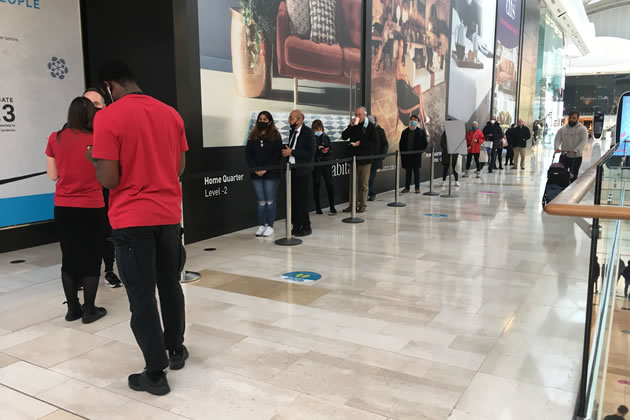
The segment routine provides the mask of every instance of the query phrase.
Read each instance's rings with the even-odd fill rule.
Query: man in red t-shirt
[[[173,370],[182,369],[189,354],[184,346],[185,314],[184,296],[179,282],[185,259],[185,252],[181,242],[181,207],[182,193],[179,179],[185,168],[185,153],[188,149],[182,118],[173,108],[149,96],[143,94],[126,64],[119,61],[112,61],[105,65],[100,74],[100,80],[114,103],[98,113],[94,122],[94,141],[92,157],[95,161],[96,175],[102,185],[110,190],[109,216],[114,232],[113,236],[119,273],[126,288],[132,314],[131,327],[145,359],[144,373],[130,375],[128,381],[130,388],[137,391],[146,391],[154,395],[164,395],[170,391],[164,370],[168,367]],[[155,294],[156,285],[159,293],[162,321],[159,314]]]

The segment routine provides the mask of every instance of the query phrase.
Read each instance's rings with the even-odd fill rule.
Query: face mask
[[[473,130],[477,130],[478,128],[478,126],[473,126],[472,128]]]
[[[369,120],[367,118],[364,120],[363,127],[366,128],[367,128],[369,124]]]
[[[313,133],[315,134],[315,135],[319,137],[320,136],[324,133],[320,131],[317,131]]]
[[[495,124],[496,121],[495,120],[491,120],[490,122],[491,124]]]
[[[257,128],[260,130],[265,130],[269,125],[269,123],[268,122],[258,121],[257,124]]]
[[[297,123],[292,123],[294,124],[290,124],[290,126],[291,130],[295,130],[297,127]]]
[[[575,127],[577,124],[577,122],[573,121],[569,121],[569,123],[568,123],[570,127]]]
[[[417,121],[413,120],[410,122],[410,124],[412,127],[416,127],[417,125]]]

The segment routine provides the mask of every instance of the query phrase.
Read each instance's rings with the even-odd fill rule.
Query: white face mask
[[[492,123],[490,124],[495,124],[496,121],[494,120],[489,121]]]

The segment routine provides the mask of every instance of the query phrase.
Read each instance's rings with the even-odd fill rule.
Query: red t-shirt
[[[86,150],[88,145],[92,145],[93,139],[93,134],[71,129],[65,129],[59,135],[55,131],[49,137],[46,149],[46,155],[55,159],[58,175],[54,200],[56,206],[67,207],[94,208],[101,208],[105,206],[101,184],[97,181],[94,165],[86,158]]]
[[[120,161],[120,184],[110,191],[109,206],[109,220],[114,229],[143,226],[153,226],[177,224],[181,222],[181,207],[182,193],[178,176],[181,153],[188,150],[183,121],[180,115],[171,107],[147,95],[129,94],[97,113],[94,122],[94,134],[93,157],[99,159]]]

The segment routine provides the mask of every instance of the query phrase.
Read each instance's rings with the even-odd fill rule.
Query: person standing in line
[[[389,149],[389,143],[385,131],[378,123],[376,116],[370,115],[368,118],[371,123],[375,125],[377,137],[377,145],[375,153],[380,155],[387,154]],[[375,201],[376,195],[374,188],[374,182],[378,169],[382,169],[384,158],[376,158],[372,160],[368,189],[368,201]]]
[[[628,408],[624,405],[620,405],[618,408],[616,413],[605,417],[604,420],[623,420],[625,419],[625,415],[629,412]]]
[[[514,129],[516,126],[516,124],[512,124],[509,129],[505,133],[505,137],[507,141],[507,148],[505,162],[505,167],[509,169],[509,165],[514,166],[514,152],[515,154],[514,147],[515,142],[514,135]]]
[[[276,196],[282,173],[280,168],[270,169],[257,169],[265,167],[277,166],[281,165],[282,156],[281,152],[283,147],[280,133],[276,129],[272,115],[267,111],[263,111],[258,114],[256,123],[250,132],[246,146],[245,153],[248,165],[252,170],[250,177],[255,191],[259,226],[255,234],[258,237],[269,237],[273,235],[277,203]]]
[[[484,135],[480,129],[477,121],[473,121],[471,130],[467,131],[466,136],[468,155],[467,153],[466,169],[462,177],[469,177],[468,172],[469,172],[472,160],[474,158],[476,166],[476,178],[480,178],[481,167],[480,158],[481,149],[485,139]]]
[[[572,181],[574,181],[578,176],[583,157],[582,156],[583,150],[586,145],[588,138],[588,131],[586,127],[579,122],[579,114],[576,110],[569,113],[568,124],[560,128],[555,136],[554,147],[556,153],[564,153],[560,158],[560,162],[571,171],[573,176]]]
[[[623,277],[625,282],[624,289],[624,297],[628,298],[628,290],[630,286],[630,259],[627,264],[624,268],[622,273],[622,277]]]
[[[304,114],[299,110],[295,110],[290,113],[288,121],[290,126],[289,144],[284,146],[281,153],[283,157],[288,158],[291,164],[302,165],[292,169],[292,178],[291,182],[292,200],[291,206],[292,218],[292,235],[299,237],[307,236],[312,234],[311,224],[308,209],[308,180],[313,171],[313,165],[316,149],[316,142],[314,133],[309,127],[304,125]]]
[[[483,130],[483,134],[486,140],[492,143],[491,160],[490,158],[489,168],[488,172],[491,173],[498,168],[496,168],[497,157],[499,157],[499,161],[500,167],[499,169],[503,169],[502,162],[502,158],[500,154],[502,151],[502,143],[504,135],[503,131],[495,116],[492,116],[491,119]]]
[[[333,185],[332,164],[325,166],[318,166],[313,169],[313,188],[317,214],[323,214],[320,201],[320,195],[321,179],[323,176],[328,196],[330,212],[335,215],[337,212],[334,206],[334,190]],[[332,158],[333,150],[332,142],[326,132],[322,121],[318,119],[313,122],[311,127],[316,137],[316,147],[315,162],[326,162]]]
[[[527,141],[531,138],[531,134],[529,129],[524,123],[524,119],[518,119],[518,125],[512,129],[513,136],[514,156],[514,167],[515,169],[519,167],[519,160],[521,170],[525,170],[525,159],[527,147]]]
[[[370,122],[367,117],[367,111],[365,107],[358,107],[355,112],[355,117],[343,132],[342,137],[343,140],[348,140],[354,156],[358,157],[367,157],[374,153],[377,142],[377,134],[375,125]],[[353,174],[349,179],[350,186],[349,195],[351,195],[352,189],[352,176],[357,176],[357,211],[361,213],[365,212],[367,207],[368,190],[371,166],[371,160],[357,160],[357,174]],[[349,196],[349,206],[342,211],[349,212],[352,210],[352,198]]]
[[[412,173],[414,178],[415,193],[420,194],[420,171],[422,160],[422,151],[429,147],[425,130],[419,126],[419,117],[415,114],[410,117],[409,127],[402,132],[399,144],[399,148],[400,152],[419,152],[412,154],[401,154],[401,165],[405,170],[405,186],[401,193],[410,193]]]
[[[446,179],[449,174],[449,167],[451,167],[452,171],[455,181],[455,186],[460,188],[460,184],[458,181],[458,174],[456,168],[458,158],[459,154],[449,154],[448,150],[447,137],[445,131],[442,135],[440,143],[442,150],[442,163],[443,167],[442,176],[442,186],[446,186]]]
[[[112,288],[119,288],[122,284],[119,278],[114,271],[115,253],[114,247],[111,239],[112,237],[113,231],[106,211],[105,214],[105,238],[103,246],[103,261],[105,265],[105,274],[104,278],[107,285]],[[84,97],[90,100],[98,112],[106,107],[106,102],[104,97],[100,90],[93,88],[88,88],[83,94]],[[106,210],[109,206],[109,190],[103,187],[103,193]]]
[[[66,322],[81,319],[84,324],[89,324],[105,316],[108,311],[95,305],[101,268],[102,248],[105,225],[105,205],[101,187],[94,173],[94,168],[85,156],[86,150],[93,142],[93,120],[96,110],[89,100],[79,96],[73,100],[69,108],[66,128],[51,134],[46,147],[47,163],[47,173],[50,179],[56,182],[54,200],[55,204],[54,216],[58,230],[62,255],[61,277],[67,305]],[[84,291],[84,305],[80,305],[77,292],[82,284]]]
[[[113,103],[96,115],[94,126],[94,145],[87,157],[94,159],[97,178],[105,188],[110,189],[110,220],[114,230],[114,241],[118,270],[127,291],[131,313],[131,327],[145,359],[145,371],[128,376],[128,385],[134,391],[145,391],[153,395],[166,395],[170,390],[164,369],[178,370],[184,367],[188,352],[184,345],[185,319],[185,301],[180,280],[185,261],[185,250],[182,244],[181,211],[182,192],[179,179],[185,168],[185,153],[188,149],[183,120],[175,109],[143,93],[126,63],[116,60],[108,62],[100,71],[100,80]],[[155,293],[156,285],[159,293],[161,316],[157,305]]]
[[[595,259],[593,267],[593,271],[591,274],[591,280],[594,286],[594,291],[596,295],[598,292],[598,280],[600,276],[601,270],[597,255],[596,257],[595,255]]]

